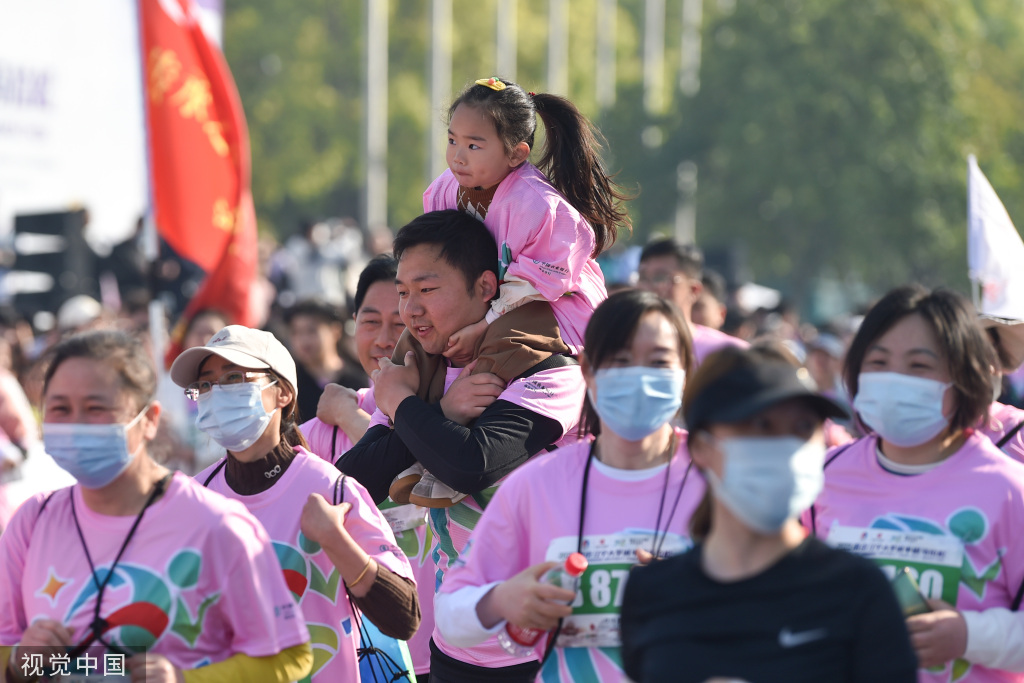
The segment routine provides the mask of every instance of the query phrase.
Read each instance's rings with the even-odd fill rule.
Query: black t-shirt
[[[884,574],[870,561],[830,547],[811,537],[756,577],[724,584],[709,578],[701,567],[701,545],[684,554],[633,570],[627,583],[622,610],[622,654],[625,671],[635,682],[670,681],[701,683],[714,676],[733,677],[753,683],[861,683],[916,683],[917,665],[900,608]]]

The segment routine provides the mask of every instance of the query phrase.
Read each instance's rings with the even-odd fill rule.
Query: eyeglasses
[[[191,400],[196,401],[201,396],[209,393],[214,385],[236,385],[249,382],[260,377],[266,376],[270,373],[264,372],[255,372],[235,370],[227,372],[215,381],[203,380],[191,383],[185,390],[185,395]]]
[[[684,276],[680,274],[667,273],[663,272],[655,272],[657,273],[643,274],[639,275],[637,281],[640,284],[659,286],[671,284],[677,284],[683,281]]]

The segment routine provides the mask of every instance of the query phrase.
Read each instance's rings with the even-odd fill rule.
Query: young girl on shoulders
[[[607,297],[604,279],[595,258],[614,242],[620,230],[630,230],[630,222],[622,202],[629,198],[608,174],[600,157],[599,134],[570,100],[553,94],[529,93],[511,81],[493,77],[476,81],[459,95],[448,109],[448,169],[429,186],[424,195],[424,210],[460,209],[484,221],[498,245],[500,290],[485,318],[451,336],[445,357],[465,361],[477,357],[474,374],[490,372],[507,382],[554,354],[578,355],[582,350],[584,329],[596,306]],[[414,329],[396,348],[395,362],[403,362],[408,351],[415,352],[421,378],[420,396],[428,401],[439,397],[430,395],[431,379],[438,377],[443,358],[428,358],[416,348]],[[450,505],[451,491],[428,476],[413,491],[412,501],[433,507]],[[534,146],[538,115],[544,127],[544,150],[537,167],[528,161]],[[398,478],[391,497],[407,498],[420,473]]]

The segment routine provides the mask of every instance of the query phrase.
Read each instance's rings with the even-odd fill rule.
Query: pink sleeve
[[[466,587],[480,586],[508,579],[529,566],[529,499],[526,490],[517,486],[522,477],[509,478],[500,486],[478,522],[459,557],[450,567],[441,586],[440,593],[451,593]]]
[[[40,494],[25,502],[11,520],[10,524],[0,537],[0,646],[17,644],[28,624],[22,597],[22,587],[26,558],[33,528],[38,517],[42,502],[48,494]]]
[[[323,422],[316,417],[300,425],[300,429],[307,442],[311,453],[332,464],[340,454],[350,449],[352,445],[346,434],[341,429]]]
[[[516,229],[507,231],[509,235],[515,235],[519,248],[510,244],[512,259],[506,271],[506,278],[515,277],[528,282],[548,301],[552,302],[569,292],[579,290],[582,271],[589,260],[595,245],[595,238],[591,226],[565,201],[554,195],[548,198],[535,195],[525,195],[514,211],[502,216],[502,219],[515,221]]]
[[[457,197],[456,191],[457,183],[450,170],[446,170],[432,182],[425,191],[423,197],[423,208],[425,213],[438,210],[456,209]]]
[[[380,409],[375,409],[371,416],[371,418],[366,431],[376,426],[382,425],[391,427],[390,420]]]
[[[269,536],[261,524],[236,501],[224,501],[235,508],[224,513],[217,532],[211,535],[205,555],[219,570],[216,577],[219,585],[210,587],[209,593],[224,591],[216,607],[233,630],[231,654],[243,653],[253,657],[271,656],[283,650],[310,641],[304,619],[287,586]]]
[[[352,477],[345,477],[343,497],[339,502],[348,502],[353,506],[345,518],[345,527],[357,544],[380,564],[396,574],[415,582],[410,562],[404,553],[398,546],[392,530],[380,511],[373,503],[366,489]]]
[[[544,370],[528,377],[513,381],[499,397],[501,399],[557,421],[562,427],[564,435],[570,433],[578,424],[582,409],[586,388],[579,365]]]

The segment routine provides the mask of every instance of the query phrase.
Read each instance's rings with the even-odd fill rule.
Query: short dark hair
[[[873,343],[902,319],[916,313],[926,320],[933,330],[947,360],[956,396],[956,408],[950,422],[951,429],[963,429],[975,425],[987,411],[992,399],[991,368],[998,362],[993,349],[980,326],[969,302],[961,294],[942,288],[931,290],[919,285],[907,285],[890,291],[872,307],[865,317],[847,352],[844,367],[844,378],[851,396],[857,395],[859,376],[864,359]]]
[[[726,281],[724,277],[716,271],[711,269],[705,269],[703,272],[702,281],[704,292],[720,303],[725,305],[728,301],[728,295]]]
[[[680,244],[670,238],[661,238],[650,242],[642,248],[640,259],[641,263],[649,258],[669,255],[674,257],[677,262],[677,268],[692,279],[701,280],[703,275],[704,257],[702,250],[694,244]]]
[[[369,261],[360,273],[353,301],[354,313],[358,314],[361,308],[370,287],[378,282],[385,281],[393,286],[397,271],[397,260],[391,254],[380,254]]]
[[[139,341],[125,332],[112,330],[95,330],[74,335],[59,342],[49,351],[43,386],[43,396],[47,393],[51,381],[56,371],[63,362],[73,358],[80,358],[107,363],[116,370],[126,390],[135,401],[135,407],[138,411],[153,399],[157,386],[157,375],[152,361],[147,351]]]
[[[286,324],[290,325],[296,317],[302,316],[309,317],[328,325],[342,322],[345,318],[343,309],[320,298],[307,298],[284,310],[284,319]]]
[[[465,278],[467,289],[471,291],[475,282],[485,272],[489,271],[498,276],[497,246],[492,235],[481,221],[465,213],[455,210],[443,210],[426,213],[416,218],[399,230],[393,244],[395,261],[401,261],[403,255],[408,249],[425,244],[439,247],[441,257],[451,266],[461,272]]]
[[[647,314],[654,312],[661,313],[673,326],[677,333],[683,369],[689,374],[695,363],[695,359],[689,325],[676,305],[647,290],[630,289],[616,292],[598,306],[589,321],[584,334],[584,354],[591,372],[595,371],[612,359],[615,353],[627,347],[635,335],[641,319]],[[580,434],[600,434],[599,421],[588,395],[584,400],[583,410],[579,428]]]

